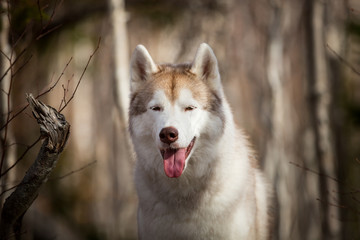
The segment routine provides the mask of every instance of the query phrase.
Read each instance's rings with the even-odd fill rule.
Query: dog
[[[235,125],[230,107],[225,97],[219,73],[217,60],[212,49],[205,42],[199,46],[192,63],[178,64],[156,64],[144,46],[138,45],[133,53],[130,64],[131,87],[129,114],[129,129],[136,156],[135,181],[139,202],[137,219],[139,239],[145,240],[180,239],[269,239],[269,210],[270,188],[258,166],[257,161],[245,135]]]

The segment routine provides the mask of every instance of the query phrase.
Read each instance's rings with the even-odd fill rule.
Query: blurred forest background
[[[1,74],[0,133],[1,137],[0,194],[1,208],[6,198],[20,181],[34,159],[40,147],[38,126],[26,104],[25,93],[32,93],[42,101],[58,109],[74,97],[62,112],[71,125],[70,139],[48,182],[43,186],[37,199],[24,216],[22,239],[136,239],[136,212],[137,200],[132,179],[134,160],[127,134],[128,74],[130,54],[137,44],[145,45],[156,62],[191,62],[199,43],[206,42],[212,47],[218,59],[225,91],[234,113],[235,120],[249,136],[267,177],[274,187],[275,209],[274,239],[360,239],[360,2],[356,0],[172,0],[1,0],[0,60]]]

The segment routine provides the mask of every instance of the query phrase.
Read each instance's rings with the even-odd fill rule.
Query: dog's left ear
[[[193,62],[191,67],[191,71],[195,74],[207,84],[211,89],[216,90],[221,90],[222,88],[219,71],[218,69],[218,65],[216,57],[213,51],[209,45],[205,43],[201,43],[197,51]]]
[[[137,45],[132,55],[130,65],[131,88],[131,92],[135,92],[137,88],[146,81],[148,80],[151,75],[152,74],[158,71],[158,68],[156,64],[155,64],[146,48],[142,45]]]

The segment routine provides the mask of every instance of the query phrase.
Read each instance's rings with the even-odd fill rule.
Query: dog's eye
[[[197,107],[191,106],[189,106],[185,108],[185,111],[191,111],[195,109]]]
[[[149,108],[152,110],[155,111],[161,111],[162,110],[160,106],[153,106]]]

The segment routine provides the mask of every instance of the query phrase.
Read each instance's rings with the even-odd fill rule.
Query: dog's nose
[[[161,141],[165,143],[170,144],[174,142],[178,139],[178,130],[176,128],[172,127],[167,127],[162,129],[159,135]]]

